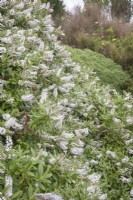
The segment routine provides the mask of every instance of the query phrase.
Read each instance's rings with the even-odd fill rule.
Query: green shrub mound
[[[71,61],[70,55],[60,43],[57,39],[60,29],[54,29],[51,19],[49,4],[43,4],[38,0],[31,2],[27,0],[21,1],[10,0],[12,1],[0,1],[0,8],[1,12],[0,19],[1,39],[0,50],[1,54],[0,81],[0,89],[1,94],[0,99],[1,107],[0,114],[0,200],[33,200],[37,199],[52,200],[98,200],[116,200],[120,199],[129,200],[133,195],[133,188],[132,171],[133,161],[132,157],[133,151],[132,147],[133,137],[133,109],[132,107],[133,99],[130,93],[126,93],[122,96],[113,89],[101,85],[99,80],[91,69],[86,70],[86,67],[82,67]]]
[[[120,92],[123,92],[123,90],[130,90],[130,85],[129,85],[131,78],[125,71],[123,71],[121,66],[115,63],[114,62],[114,61],[100,54],[94,52],[88,49],[81,50],[81,49],[72,48],[68,46],[67,45],[67,50],[69,50],[71,52],[72,60],[79,63],[82,66],[86,66],[87,69],[88,67],[94,70],[99,78],[102,84],[107,85],[109,84],[110,86]]]

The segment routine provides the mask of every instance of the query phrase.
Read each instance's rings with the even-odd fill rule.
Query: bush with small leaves
[[[0,118],[0,198],[6,200],[11,199],[26,200],[45,199],[49,200],[54,199],[74,200],[97,199],[118,199],[122,198],[126,200],[132,196],[132,168],[133,162],[132,157],[133,151],[132,147],[133,137],[133,109],[132,107],[133,99],[130,93],[126,93],[122,96],[113,89],[100,85],[99,79],[91,69],[81,68],[78,64],[71,61],[70,53],[65,50],[65,48],[57,39],[60,30],[54,28],[51,19],[49,4],[42,4],[40,0],[30,1],[13,0],[7,1],[0,1],[0,9],[1,45],[0,49],[1,53],[0,82],[0,104],[1,102]]]

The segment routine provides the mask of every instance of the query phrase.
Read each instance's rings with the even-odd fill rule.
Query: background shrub
[[[97,74],[100,79],[101,83],[104,85],[108,85],[108,84],[113,87],[111,88],[115,88],[120,92],[122,92],[124,90],[131,90],[132,92],[131,76],[130,78],[129,74],[123,71],[121,66],[115,63],[114,62],[112,59],[107,58],[100,54],[94,52],[88,49],[80,50],[82,49],[75,49],[67,46],[67,48],[71,53],[73,61],[78,62],[81,66],[85,66],[87,68],[91,68]]]
[[[105,55],[107,57],[111,58],[117,63],[123,66],[123,69],[127,71],[133,76],[133,60],[132,56],[133,48],[133,35],[132,31],[133,29],[133,25],[131,24],[126,23],[121,19],[114,18],[111,20],[107,19],[107,18],[103,13],[102,9],[96,4],[92,3],[87,3],[82,13],[79,9],[75,9],[75,10],[74,14],[66,14],[66,15],[62,24],[62,27],[65,34],[66,35],[63,40],[64,43],[69,45],[73,47],[80,48],[82,49],[87,48]]]

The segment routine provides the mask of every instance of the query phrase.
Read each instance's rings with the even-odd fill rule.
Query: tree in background
[[[104,6],[109,5],[107,4],[111,1],[107,0],[83,0],[85,4],[88,3],[96,3],[100,5],[100,6]]]
[[[116,0],[118,1],[114,0],[111,0],[111,13],[112,17],[115,17],[124,19],[125,22],[129,22],[131,18],[132,15],[132,11],[131,0]]]
[[[114,0],[84,0],[85,4],[88,3],[96,3],[100,5],[101,6],[105,6],[103,7],[110,6],[111,11],[110,15],[111,13],[112,18],[115,17],[120,19],[121,17],[125,22],[129,22],[133,13],[132,12],[132,1],[130,0],[116,0],[118,1]]]

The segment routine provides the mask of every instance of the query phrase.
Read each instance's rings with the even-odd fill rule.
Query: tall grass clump
[[[111,199],[109,200],[120,199],[128,200],[133,197],[133,178],[132,170],[133,162],[132,157],[133,151],[132,147],[133,137],[133,109],[132,107],[133,99],[130,93],[126,93],[122,96],[113,89],[100,85],[99,79],[95,75],[91,69],[82,67],[71,61],[70,53],[66,51],[64,47],[57,39],[60,30],[53,27],[53,23],[51,19],[51,10],[48,4],[42,4],[40,0],[28,1],[30,0],[12,0],[8,1],[0,1],[0,8],[1,12],[0,19],[1,39],[0,50],[1,54],[0,81],[0,101],[1,105],[0,116],[0,200],[33,200],[37,199],[52,200],[83,200],[88,199],[96,200]]]

